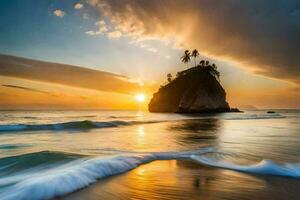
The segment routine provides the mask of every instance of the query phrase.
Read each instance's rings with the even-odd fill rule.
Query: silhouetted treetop
[[[167,74],[167,79],[169,83],[172,81],[172,74],[170,73]]]
[[[190,50],[185,50],[185,51],[182,57],[181,56],[181,60],[182,62],[187,64],[187,68],[188,67],[188,63],[189,63],[191,59],[191,55],[189,51]]]
[[[194,63],[196,67],[196,58],[199,57],[199,53],[197,49],[194,49],[192,52],[191,56],[194,58]]]

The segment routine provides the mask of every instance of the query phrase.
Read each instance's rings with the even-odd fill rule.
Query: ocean
[[[246,111],[242,113],[232,113],[193,115],[151,113],[139,111],[82,110],[78,111],[61,110],[59,111],[0,111],[0,199],[7,200],[14,199],[51,199],[55,198],[64,199],[300,199],[300,110],[275,110],[275,113],[269,113],[265,110]]]

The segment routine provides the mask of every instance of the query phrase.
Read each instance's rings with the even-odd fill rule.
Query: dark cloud
[[[242,66],[254,68],[257,73],[277,78],[290,80],[300,84],[299,76],[300,70],[300,0],[294,0],[209,0],[143,0],[100,0],[97,5],[103,14],[108,17],[117,28],[130,36],[144,39],[151,38],[174,38],[179,42],[184,43],[186,47],[193,48],[197,48],[204,54],[212,56],[220,59],[233,61],[238,63]]]
[[[52,94],[50,93],[45,91],[39,90],[32,88],[31,88],[20,86],[14,85],[4,84],[1,86],[5,87],[19,89],[28,91],[41,93],[46,94]]]
[[[133,94],[139,91],[140,87],[136,82],[132,82],[124,76],[118,75],[111,73],[85,68],[69,65],[45,62],[34,60],[11,56],[4,55],[0,55],[0,75],[39,81],[61,84],[69,86],[91,89],[100,90],[98,91],[116,92],[126,94]],[[25,89],[33,91],[38,91],[33,89],[21,87],[19,86],[5,85],[3,86],[9,87],[13,87],[21,89]]]

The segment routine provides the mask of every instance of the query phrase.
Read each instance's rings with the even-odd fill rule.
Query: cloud
[[[142,43],[138,46],[140,46],[140,48],[144,48],[148,45],[146,45]]]
[[[86,31],[85,34],[93,36],[97,35],[101,34],[95,31]]]
[[[159,51],[155,48],[151,47],[152,48],[148,48],[147,50],[154,53],[155,53]]]
[[[103,34],[107,32],[108,32],[108,27],[107,29],[106,22],[103,20],[101,20],[95,23],[95,27],[96,25],[98,30],[94,31],[93,30],[85,32],[87,34],[93,36]]]
[[[99,32],[104,33],[108,31],[107,27],[103,26],[104,27],[99,27]]]
[[[87,1],[90,5],[94,6],[97,6],[98,4],[98,0],[89,0]]]
[[[87,19],[86,20],[90,18],[88,13],[83,13],[82,16],[83,19]]]
[[[120,38],[122,36],[122,32],[118,30],[114,30],[110,31],[109,30],[105,21],[104,20],[100,20],[95,23],[95,25],[97,28],[97,30],[92,30],[85,32],[87,34],[93,36],[104,34],[109,38],[114,39]]]
[[[54,11],[53,14],[58,17],[62,17],[60,18],[64,17],[65,13],[65,12],[59,9],[58,9]]]
[[[91,69],[75,66],[63,64],[45,62],[17,57],[4,55],[0,55],[0,76],[4,76],[20,78],[31,80],[60,84],[75,87],[98,90],[99,91],[113,92],[127,94],[134,94],[140,91],[141,88],[137,82],[134,82],[127,78],[127,77],[115,74]],[[10,86],[6,85],[6,87],[13,87],[21,89],[27,89],[25,88],[21,88],[18,86]],[[29,90],[34,91],[34,88]]]
[[[300,1],[296,0],[285,1],[279,0],[245,0],[241,1],[227,0],[191,0],[187,1],[177,0],[165,0],[137,1],[125,0],[121,1],[115,0],[106,0],[96,1],[94,0],[92,5],[97,6],[102,14],[110,20],[117,30],[130,37],[141,40],[156,39],[171,42],[177,46],[183,46],[187,48],[197,48],[203,55],[213,57],[222,60],[235,62],[241,66],[249,68],[257,73],[276,78],[288,80],[300,84],[300,58],[299,54],[300,50]]]
[[[116,30],[117,31],[107,32],[107,37],[110,38],[119,38],[123,35],[122,34],[120,31]]]
[[[106,26],[106,22],[103,20],[101,20],[97,22],[94,24],[100,26],[98,27],[105,26]]]
[[[73,6],[75,7],[73,8],[78,10],[83,8],[83,4],[79,3],[77,3]]]
[[[41,93],[46,94],[51,94],[51,93],[44,91],[31,88],[20,86],[5,84],[1,85],[4,87],[19,89],[26,90],[28,91]]]

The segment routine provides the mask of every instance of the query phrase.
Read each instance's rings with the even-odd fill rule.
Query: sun
[[[141,102],[141,103],[145,101],[145,95],[142,93],[135,95],[135,99],[137,102]]]

